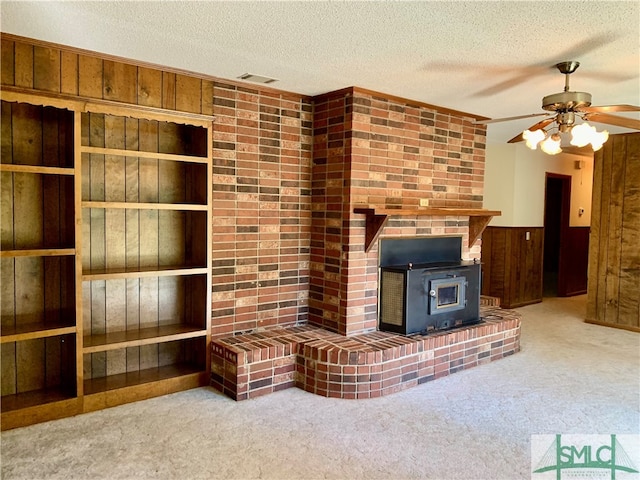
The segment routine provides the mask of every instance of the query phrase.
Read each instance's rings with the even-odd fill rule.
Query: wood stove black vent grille
[[[381,294],[380,303],[382,309],[380,313],[381,317],[380,320],[384,323],[401,327],[403,325],[404,311],[404,273],[388,271],[381,271]]]

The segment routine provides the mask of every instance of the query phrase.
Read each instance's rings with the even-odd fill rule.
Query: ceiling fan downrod
[[[565,61],[555,65],[558,70],[565,75],[565,86],[563,92],[550,95],[543,97],[542,108],[549,111],[554,111],[559,113],[572,112],[581,107],[587,107],[591,105],[591,95],[586,92],[570,92],[569,77],[579,67],[580,63],[576,61]]]
[[[575,61],[566,61],[564,62],[560,62],[555,65],[560,72],[565,75],[565,84],[564,91],[567,92],[569,91],[569,79],[571,74],[576,71],[580,64],[579,62]]]

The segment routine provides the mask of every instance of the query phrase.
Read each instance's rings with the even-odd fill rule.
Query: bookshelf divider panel
[[[82,409],[84,380],[83,375],[83,326],[85,313],[83,309],[83,301],[85,294],[82,282],[83,236],[87,227],[83,222],[83,212],[81,206],[83,184],[82,155],[80,149],[82,142],[81,115],[80,111],[74,111],[73,140],[74,188],[74,208],[73,212],[75,224],[75,307],[76,332],[75,343],[76,345],[75,362],[76,391],[79,401],[78,407]]]

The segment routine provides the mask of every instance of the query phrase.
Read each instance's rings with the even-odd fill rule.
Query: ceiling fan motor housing
[[[567,91],[546,96],[542,99],[542,109],[550,111],[562,112],[573,111],[582,107],[587,107],[591,105],[591,94],[584,92],[574,92]]]

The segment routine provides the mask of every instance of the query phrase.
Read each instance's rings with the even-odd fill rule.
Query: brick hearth
[[[218,339],[212,341],[212,386],[236,400],[244,400],[295,386],[322,396],[350,399],[371,398],[389,394],[466,369],[493,361],[518,352],[520,348],[520,315],[514,311],[501,309],[484,301],[480,314],[486,319],[483,323],[428,335],[405,336],[384,332],[375,332],[347,337],[315,326],[281,327],[259,332]]]
[[[376,243],[365,249],[365,218],[353,208],[358,205],[414,210],[426,199],[431,207],[482,208],[484,164],[486,127],[473,123],[474,116],[352,87],[312,98],[311,102],[296,106],[281,99],[257,97],[249,98],[243,89],[216,87],[226,104],[215,109],[217,129],[214,172],[214,224],[217,233],[214,260],[212,355],[212,385],[238,401],[295,386],[320,395],[344,398],[366,398],[384,395],[519,351],[519,315],[505,310],[480,325],[424,336],[403,336],[378,331],[379,251]],[[409,216],[390,218],[379,237],[410,238],[430,236],[458,236],[462,238],[461,260],[480,258],[480,242],[469,243],[469,216]],[[240,135],[259,134],[259,147],[249,149],[239,143]],[[303,148],[303,158],[291,158],[278,150],[286,144]],[[250,106],[253,131],[243,129]],[[281,167],[287,181],[275,181]],[[300,218],[289,218],[300,205]],[[259,116],[254,100],[261,100]],[[304,185],[296,192],[286,187]]]

